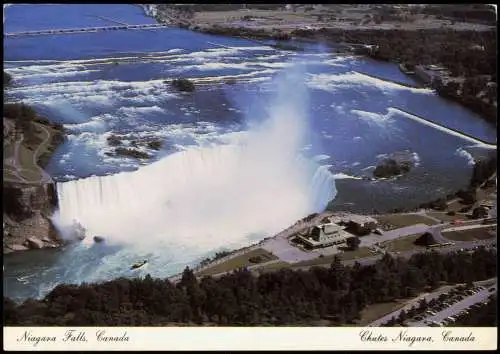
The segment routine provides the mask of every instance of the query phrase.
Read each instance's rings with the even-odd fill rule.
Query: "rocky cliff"
[[[5,183],[3,190],[3,201],[4,205],[3,218],[3,244],[4,254],[22,250],[59,247],[64,243],[60,236],[59,236],[50,219],[49,219],[57,205],[57,198],[54,184],[28,185],[9,183]]]

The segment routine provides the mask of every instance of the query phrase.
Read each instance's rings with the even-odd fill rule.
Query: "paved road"
[[[430,293],[426,293],[422,294],[415,299],[411,301],[403,307],[380,318],[373,322],[368,325],[370,327],[377,327],[382,325],[388,322],[392,318],[398,318],[400,314],[403,310],[406,311],[410,310],[413,306],[417,307],[420,300],[424,299],[428,302],[435,298],[437,298],[442,294],[447,292],[453,288],[453,286],[447,286],[439,288],[437,291]]]
[[[378,235],[374,234],[360,237],[360,247],[369,247],[374,245],[375,243],[380,242],[388,241],[417,234],[426,232],[430,229],[430,225],[421,224],[413,225],[392,230],[384,232],[382,235]]]
[[[427,317],[422,321],[416,322],[412,322],[411,325],[417,327],[428,326],[424,321],[433,321],[440,323],[441,322],[448,317],[456,315],[461,311],[466,309],[470,307],[476,303],[485,301],[492,292],[489,292],[488,288],[486,288],[473,295],[469,296],[458,302],[448,307],[432,316]],[[493,286],[497,291],[497,283]]]
[[[456,228],[454,224],[448,223],[438,225],[434,226],[429,230],[432,234],[436,242],[441,243],[453,242],[458,243],[462,243],[467,241],[453,241],[446,238],[441,234],[447,230],[452,230]],[[460,227],[475,226],[473,227],[481,226],[484,219],[484,218],[464,221],[460,224]]]
[[[440,253],[447,253],[455,251],[462,249],[471,249],[480,245],[487,245],[496,242],[496,239],[489,239],[476,242],[461,242],[463,243],[432,249]],[[341,262],[345,265],[353,265],[357,262],[364,266],[376,263],[376,261],[382,258],[384,256],[381,254],[379,255],[353,260],[348,260]],[[418,253],[422,253],[422,250],[411,250],[413,251],[401,252],[396,255],[405,259],[409,259],[413,255]],[[307,270],[314,266],[302,266],[294,267],[292,265],[291,269],[297,270],[298,269]],[[314,265],[316,266],[325,267],[330,267],[330,263],[323,264]]]
[[[465,298],[461,301],[456,303],[433,316],[425,318],[425,321],[433,321],[440,322],[446,318],[455,314],[457,314],[461,311],[471,306],[477,302],[483,301],[491,294],[487,289],[492,286],[488,286],[486,289],[472,296]],[[441,295],[449,291],[456,286],[443,286],[432,293],[426,293],[421,295],[407,304],[403,307],[382,317],[371,323],[368,326],[374,327],[382,325],[389,321],[392,317],[397,318],[403,310],[407,311],[414,306],[418,306],[419,301],[424,298],[429,302],[433,299],[437,298]],[[422,321],[414,322],[408,323],[412,326],[419,327],[428,326]],[[476,282],[473,284],[480,285],[490,282],[497,279],[488,279],[488,280]]]

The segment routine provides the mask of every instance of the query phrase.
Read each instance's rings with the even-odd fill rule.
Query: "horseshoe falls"
[[[77,220],[87,231],[87,242],[92,243],[92,236],[103,236],[107,242],[147,248],[154,247],[172,247],[185,250],[193,254],[201,254],[224,247],[239,247],[255,242],[255,237],[261,234],[260,239],[278,232],[310,213],[322,211],[336,195],[335,180],[328,168],[302,155],[301,150],[306,141],[308,119],[304,108],[307,92],[296,87],[300,80],[291,75],[282,81],[293,84],[293,92],[282,83],[280,92],[269,112],[269,116],[225,144],[189,147],[135,171],[100,177],[96,176],[61,183],[57,185],[59,204],[59,211],[54,220],[61,229]]]

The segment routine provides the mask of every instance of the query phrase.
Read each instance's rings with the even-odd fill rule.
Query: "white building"
[[[353,237],[353,235],[345,231],[345,227],[338,225],[334,223],[326,223],[317,225],[311,228],[304,233],[299,233],[298,237],[300,241],[310,248],[314,248],[325,247],[338,244],[345,243],[347,239]]]

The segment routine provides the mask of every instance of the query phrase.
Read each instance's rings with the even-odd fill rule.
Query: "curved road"
[[[24,140],[24,136],[22,134],[20,139],[15,142],[14,156],[4,161],[5,164],[14,168],[15,170],[14,174],[18,179],[13,179],[5,176],[5,180],[11,182],[21,182],[31,184],[38,184],[51,183],[53,182],[52,177],[41,168],[38,164],[37,159],[40,154],[41,149],[46,147],[51,137],[51,135],[47,129],[42,125],[38,123],[33,123],[44,131],[46,138],[38,145],[37,149],[33,152],[32,157],[32,162],[33,166],[37,169],[41,176],[39,180],[27,180],[19,174],[23,169],[19,163],[19,148]]]

